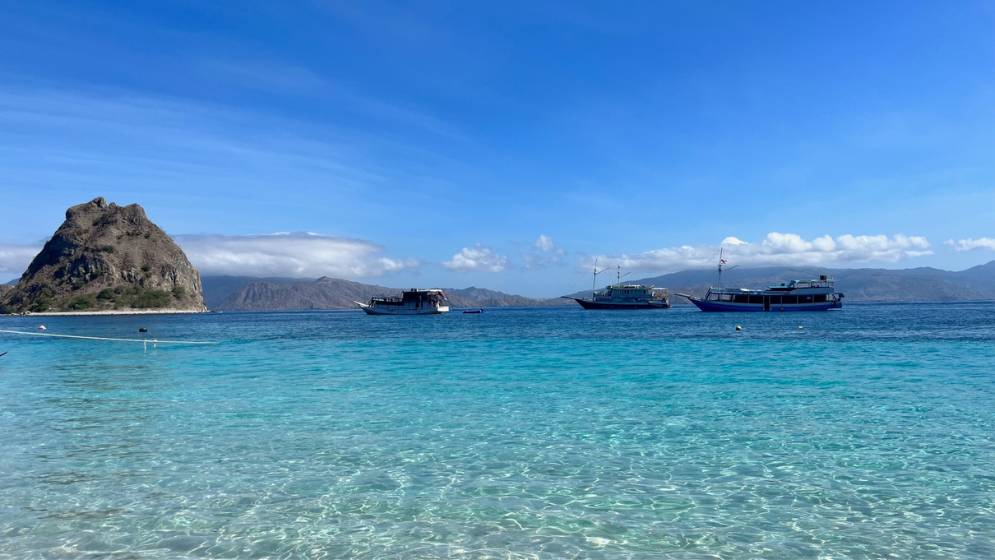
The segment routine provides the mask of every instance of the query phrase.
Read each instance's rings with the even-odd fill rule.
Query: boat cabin
[[[384,296],[373,298],[376,305],[385,306],[392,305],[419,308],[426,306],[434,306],[440,304],[447,298],[441,289],[412,289],[402,292],[401,297],[395,296]]]
[[[610,285],[601,290],[597,291],[593,294],[593,301],[634,302],[644,302],[654,300],[661,301],[665,301],[669,299],[668,291],[664,289],[657,289],[652,286],[637,284],[625,284],[623,285]]]
[[[825,293],[801,295],[773,294],[757,291],[747,291],[744,293],[733,293],[713,291],[708,292],[707,301],[713,301],[752,304],[791,305],[801,304],[822,303],[829,301],[830,295]]]

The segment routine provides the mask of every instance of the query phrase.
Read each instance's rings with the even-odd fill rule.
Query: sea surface
[[[937,305],[850,305],[840,311],[810,314],[706,314],[690,308],[640,312],[586,312],[577,308],[489,310],[481,315],[370,318],[356,311],[168,316],[0,318],[1,328],[90,336],[140,338],[139,326],[157,338],[219,342],[209,347],[0,335],[0,425],[0,558],[917,558],[995,558],[995,303]]]

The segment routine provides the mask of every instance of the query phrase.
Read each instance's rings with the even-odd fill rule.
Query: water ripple
[[[995,367],[995,304],[955,306],[849,306],[844,312],[790,317],[776,314],[733,318],[681,310],[641,314],[584,313],[578,310],[505,310],[472,317],[370,318],[354,312],[247,314],[196,317],[108,318],[50,318],[50,331],[118,337],[143,320],[160,336],[225,340],[218,347],[155,349],[71,340],[2,339],[7,354],[0,365],[0,541],[0,557],[33,558],[838,558],[842,557],[995,558]],[[0,318],[2,328],[27,328],[26,318]]]

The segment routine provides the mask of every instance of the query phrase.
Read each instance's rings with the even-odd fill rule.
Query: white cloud
[[[548,267],[557,265],[561,263],[566,252],[561,248],[557,247],[552,238],[544,234],[540,234],[533,244],[533,247],[522,255],[522,260],[525,268],[531,270],[542,269]]]
[[[0,244],[0,274],[5,277],[14,276],[19,276],[25,271],[32,260],[41,251],[41,245]]]
[[[458,271],[466,271],[481,270],[493,272],[500,272],[504,270],[507,262],[507,258],[501,255],[497,254],[489,248],[477,244],[474,248],[465,247],[459,252],[453,255],[451,259],[442,263],[444,267]]]
[[[535,248],[543,252],[552,252],[557,249],[552,239],[552,238],[544,234],[540,234],[534,243]]]
[[[306,233],[282,233],[267,235],[230,236],[220,235],[176,235],[176,240],[181,246],[194,266],[204,275],[288,276],[297,277],[310,277],[329,276],[347,278],[376,276],[417,266],[418,262],[412,259],[396,259],[383,256],[381,247],[368,241]]]
[[[982,249],[995,250],[995,238],[983,237],[981,238],[970,238],[958,240],[949,240],[945,242],[945,244],[952,247],[957,251],[966,251],[978,249]]]
[[[720,245],[725,249],[725,258],[731,264],[747,266],[796,265],[820,266],[833,264],[863,262],[895,262],[910,258],[932,254],[928,240],[922,236],[892,235],[858,235],[846,234],[834,237],[827,235],[807,240],[796,234],[790,233],[770,232],[758,243],[751,243],[735,237],[726,237]],[[717,262],[719,246],[697,246],[684,245],[649,251],[632,255],[624,254],[617,256],[597,256],[602,263],[611,266],[618,264],[626,268],[651,271],[672,271],[681,269],[714,266]],[[584,266],[589,267],[591,262],[585,262]],[[593,255],[587,261],[594,261]]]

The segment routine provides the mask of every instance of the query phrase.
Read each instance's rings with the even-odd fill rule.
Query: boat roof
[[[780,284],[773,284],[778,286],[793,285],[799,283],[827,282],[833,281],[833,278],[826,276],[821,277],[823,278],[813,279],[796,279],[785,282],[781,282]]]
[[[791,292],[797,290],[829,290],[834,289],[834,285],[830,282],[811,281],[804,281],[803,283],[781,284],[772,285],[766,288],[722,287],[711,287],[710,290],[715,292],[736,293],[734,292],[747,293],[774,292],[783,293]]]

